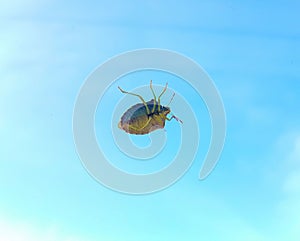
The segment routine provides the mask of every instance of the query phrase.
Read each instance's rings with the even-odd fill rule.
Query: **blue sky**
[[[299,109],[300,99],[300,54],[299,3],[295,1],[181,1],[177,3],[169,1],[130,1],[125,4],[121,1],[87,1],[83,3],[52,1],[21,1],[17,0],[0,3],[0,158],[0,240],[47,240],[51,241],[82,240],[94,241],[141,240],[251,240],[300,240],[300,219],[297,213],[300,208],[300,115]],[[86,77],[100,64],[117,54],[137,48],[164,48],[179,52],[197,61],[209,74],[215,82],[222,96],[227,116],[227,139],[220,161],[212,174],[202,182],[197,179],[205,149],[201,144],[195,161],[184,177],[166,190],[151,195],[139,196],[125,195],[107,189],[91,178],[83,167],[75,150],[72,131],[72,114],[77,95]],[[170,133],[178,123],[168,123]],[[164,85],[165,79],[156,79],[157,84]],[[144,81],[149,82],[146,75]]]

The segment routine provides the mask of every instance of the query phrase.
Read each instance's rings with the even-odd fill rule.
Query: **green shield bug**
[[[167,89],[167,82],[163,90],[156,101],[156,96],[152,87],[152,79],[150,82],[150,88],[154,98],[146,103],[143,97],[137,94],[125,91],[119,87],[120,92],[131,95],[136,96],[143,102],[135,105],[129,108],[122,116],[120,121],[118,125],[119,128],[130,134],[142,135],[147,134],[155,130],[159,129],[163,129],[165,125],[165,120],[169,121],[174,118],[182,123],[184,123],[173,114],[170,118],[166,116],[172,111],[168,107],[174,97],[175,93],[173,95],[168,105],[163,107],[160,102],[160,99]]]

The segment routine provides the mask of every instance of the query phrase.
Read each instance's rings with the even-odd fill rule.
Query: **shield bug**
[[[172,111],[168,107],[174,97],[175,93],[173,95],[168,105],[163,107],[160,102],[160,99],[167,89],[167,82],[163,90],[157,100],[152,85],[152,79],[150,82],[150,88],[154,98],[146,103],[143,97],[137,94],[125,91],[119,87],[120,92],[131,95],[136,96],[143,102],[135,105],[131,107],[123,114],[119,123],[118,127],[126,132],[131,134],[142,135],[147,134],[155,130],[159,129],[163,129],[165,125],[165,120],[169,121],[174,118],[182,123],[184,123],[173,114],[170,118],[166,116]]]

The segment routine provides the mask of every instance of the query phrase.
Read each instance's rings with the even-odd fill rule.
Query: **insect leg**
[[[183,121],[181,120],[177,117],[173,115],[171,116],[173,117],[169,118],[165,116],[164,118],[169,121],[171,121],[172,118],[173,120],[173,118],[177,120],[178,121],[183,124]]]
[[[152,118],[150,117],[144,125],[140,127],[136,127],[131,125],[130,128],[135,130],[138,131],[139,131],[145,128],[150,122]]]
[[[156,96],[153,89],[152,84],[152,80],[150,80],[150,88],[152,93],[154,97],[154,103],[151,113],[154,113],[156,105]]]
[[[167,82],[165,86],[165,87],[161,93],[158,98],[158,111],[160,111],[160,98],[165,92],[167,88],[168,84]]]
[[[140,98],[140,99],[143,103],[146,108],[147,113],[149,116],[150,112],[149,109],[145,101],[142,96],[141,96],[137,94],[125,91],[118,86],[119,90],[123,93],[131,95],[136,96],[139,98]]]

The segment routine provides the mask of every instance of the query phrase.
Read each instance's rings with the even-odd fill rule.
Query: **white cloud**
[[[293,139],[290,143],[291,149],[285,160],[286,170],[287,168],[287,174],[285,179],[284,180],[283,185],[283,189],[286,194],[291,195],[300,195],[300,134],[293,138]]]
[[[294,132],[290,134],[283,137],[279,141],[283,147],[287,152],[285,157],[282,163],[280,173],[284,172],[284,176],[281,183],[280,190],[282,198],[278,205],[278,211],[280,222],[279,226],[282,234],[282,237],[286,240],[296,241],[300,240],[300,217],[299,213],[300,207],[300,133]],[[282,177],[280,174],[277,176]]]
[[[68,234],[61,230],[56,227],[48,227],[46,228],[42,227],[38,227],[35,225],[27,223],[14,220],[10,220],[6,218],[0,218],[0,240],[3,241],[60,241],[87,241],[87,239],[80,237],[76,237],[76,235]]]
[[[3,16],[7,16],[12,15],[14,16],[19,13],[23,13],[26,12],[26,13],[35,11],[42,5],[43,1],[31,0],[25,0],[27,1],[21,0],[12,0],[10,1],[1,1],[0,4],[0,14]]]
[[[296,163],[297,164],[298,164],[299,169],[300,167],[300,133],[299,136],[296,137],[294,142],[294,146],[292,151],[291,154],[292,161]]]
[[[288,175],[285,181],[283,186],[283,190],[287,193],[291,194],[295,194],[300,193],[300,170],[295,170],[288,174]]]

